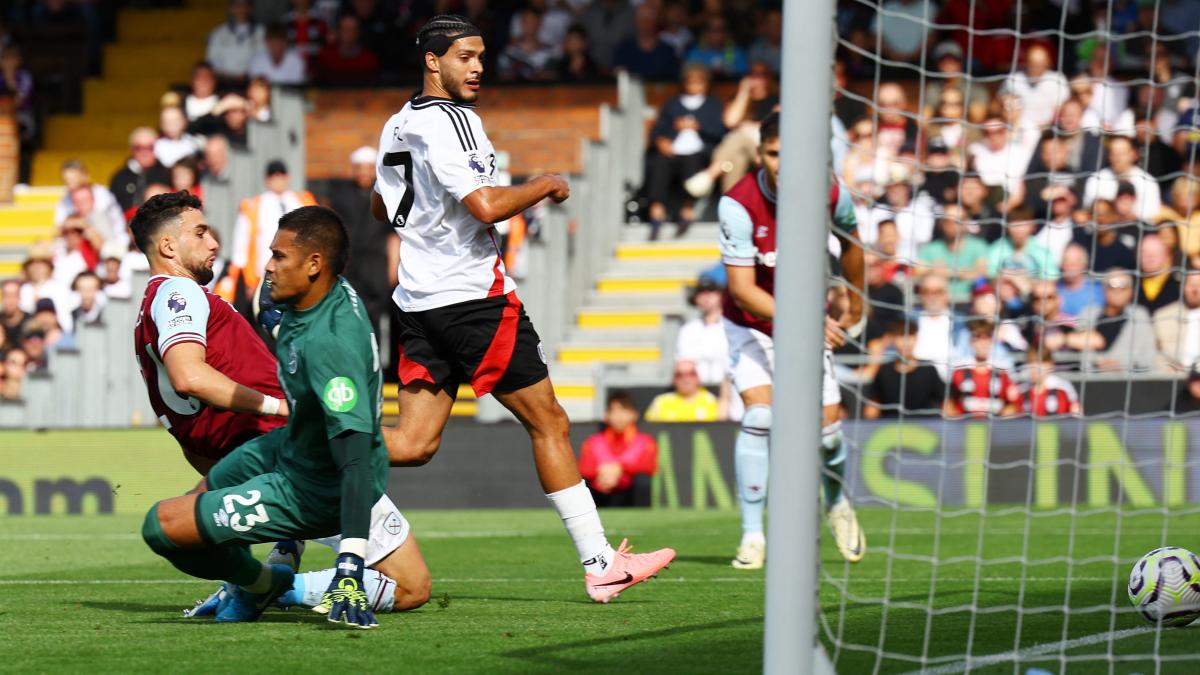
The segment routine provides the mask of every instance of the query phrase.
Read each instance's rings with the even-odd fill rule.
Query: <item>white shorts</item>
[[[367,554],[364,562],[368,567],[378,563],[400,547],[408,538],[410,531],[410,524],[385,493],[372,508],[370,529],[368,537]],[[315,540],[337,551],[341,536],[335,536]]]
[[[723,319],[728,345],[732,378],[735,388],[739,393],[758,386],[773,385],[774,355],[773,338],[760,331],[733,323],[727,319]],[[822,406],[836,405],[841,403],[840,390],[834,374],[831,349],[824,349],[823,361]]]

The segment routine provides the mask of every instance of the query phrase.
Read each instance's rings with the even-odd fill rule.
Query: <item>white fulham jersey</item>
[[[478,299],[500,296],[515,290],[515,284],[505,273],[494,228],[474,218],[461,201],[477,188],[496,185],[495,152],[472,106],[440,97],[414,97],[385,124],[380,139],[375,190],[381,195],[389,217],[402,241],[397,285],[392,298],[403,311],[421,311]]]

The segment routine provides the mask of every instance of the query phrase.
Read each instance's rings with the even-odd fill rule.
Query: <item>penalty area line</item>
[[[1154,632],[1157,628],[1147,626],[1100,633],[1067,640],[1033,646],[1018,650],[999,653],[933,667],[911,671],[904,675],[956,675],[975,668],[1004,663],[1019,662],[1023,660],[1058,652],[1064,652],[1072,649],[1113,642]]]

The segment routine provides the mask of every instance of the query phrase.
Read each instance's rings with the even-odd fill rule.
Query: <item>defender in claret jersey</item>
[[[215,464],[202,484],[207,490],[159,502],[148,512],[142,533],[149,546],[184,572],[203,578],[228,581],[216,609],[217,621],[251,621],[280,596],[294,588],[294,569],[282,564],[261,564],[250,555],[246,544],[281,540],[319,538],[342,533],[338,562],[315,609],[360,628],[376,626],[364,576],[373,511],[384,492],[388,462],[380,428],[380,378],[377,347],[366,314],[350,286],[338,276],[346,264],[347,236],[339,218],[330,210],[311,206],[281,218],[267,271],[272,283],[272,299],[287,306],[279,338],[279,353],[287,356],[277,371],[293,413],[287,425],[242,445]],[[135,222],[134,230],[141,246],[151,254],[152,263],[175,259],[191,236],[210,239],[196,202],[158,219]]]
[[[606,603],[625,589],[656,574],[675,557],[671,548],[634,556],[623,544],[615,550],[608,543],[591,495],[580,476],[568,436],[569,421],[555,397],[540,340],[524,310],[501,260],[493,224],[518,214],[546,198],[561,202],[569,196],[569,185],[559,176],[543,175],[516,187],[497,186],[495,152],[472,105],[479,96],[484,48],[479,29],[462,17],[447,15],[432,18],[419,33],[418,50],[424,69],[424,89],[386,122],[381,135],[373,209],[376,218],[394,224],[403,248],[394,299],[400,310],[400,424],[387,432],[389,455],[394,465],[417,465],[428,461],[436,451],[460,383],[469,382],[479,396],[491,393],[523,423],[533,440],[534,461],[543,487],[571,535],[585,570],[585,587],[592,600]]]
[[[744,534],[731,566],[740,569],[760,569],[766,560],[763,522],[768,476],[768,443],[773,420],[772,407],[774,356],[772,330],[775,313],[776,221],[776,180],[780,166],[779,113],[771,113],[761,122],[760,169],[745,176],[718,203],[721,253],[729,277],[724,308],[734,387],[740,392],[746,410],[735,446],[735,469]],[[829,198],[829,213],[840,248],[838,263],[851,291],[837,290],[827,308],[822,396],[822,448],[826,516],[841,554],[850,562],[860,561],[865,551],[865,538],[842,485],[847,447],[840,428],[840,392],[833,374],[832,349],[844,343],[846,330],[860,329],[865,271],[862,249],[856,241],[857,226],[851,201],[834,177]]]

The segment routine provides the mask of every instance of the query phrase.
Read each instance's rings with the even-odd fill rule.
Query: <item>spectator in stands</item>
[[[1062,276],[1058,284],[1058,289],[1062,302],[1062,312],[1075,318],[1090,306],[1101,306],[1104,300],[1103,285],[1089,276],[1089,258],[1087,249],[1078,243],[1071,243],[1064,250],[1061,267]]]
[[[22,283],[19,279],[11,278],[0,281],[0,325],[5,335],[5,344],[14,345],[18,344],[20,336],[25,329],[30,317],[28,313],[22,309],[20,299]]]
[[[1171,225],[1175,227],[1180,249],[1188,260],[1200,256],[1200,181],[1190,176],[1179,176],[1172,181],[1169,193],[1170,205],[1165,205],[1154,223],[1161,225]],[[1193,262],[1192,267],[1198,267]]]
[[[1004,271],[1017,271],[1031,278],[1042,278],[1057,277],[1059,273],[1059,265],[1052,252],[1033,236],[1036,225],[1032,212],[1024,208],[1019,208],[1010,213],[1006,237],[998,240],[990,245],[988,256],[988,274],[993,277]]]
[[[329,84],[373,84],[380,73],[381,64],[377,54],[363,45],[361,38],[361,27],[359,19],[353,15],[344,15],[339,19],[334,41],[322,50],[317,59],[314,78],[318,83]]]
[[[94,272],[86,271],[79,274],[73,282],[72,289],[77,302],[72,312],[73,323],[77,330],[80,325],[100,323],[106,299],[101,288],[101,280]]]
[[[1066,166],[1069,174],[1096,172],[1103,166],[1106,158],[1101,137],[1094,129],[1084,128],[1082,121],[1084,108],[1082,102],[1073,98],[1063,103],[1058,112],[1052,132],[1048,137],[1058,139],[1067,146]],[[1041,159],[1041,152],[1035,152],[1027,173],[1039,173],[1047,170]]]
[[[1108,142],[1108,156],[1110,166],[1089,177],[1085,185],[1083,204],[1086,208],[1090,208],[1095,200],[1100,199],[1114,200],[1117,194],[1118,182],[1125,181],[1131,183],[1136,191],[1135,211],[1139,219],[1152,223],[1161,210],[1161,199],[1157,181],[1138,165],[1138,149],[1130,138],[1122,136],[1112,136]]]
[[[160,137],[154,142],[154,152],[157,160],[163,167],[171,167],[181,160],[196,156],[201,150],[201,139],[187,132],[188,121],[184,112],[180,107],[165,107],[160,112]]]
[[[562,58],[558,61],[557,79],[564,82],[585,82],[597,79],[600,75],[599,69],[591,58],[586,30],[582,26],[573,25],[568,28],[562,47]]]
[[[613,58],[616,46],[634,34],[635,28],[635,16],[632,4],[623,0],[592,0],[579,16],[579,23],[587,30],[592,59],[603,72],[609,72],[613,66]]]
[[[588,437],[581,446],[579,465],[580,473],[587,482],[597,506],[610,507],[650,506],[650,477],[657,472],[658,447],[653,437],[638,431],[636,424],[639,416],[633,397],[623,390],[613,390],[607,397],[602,431]]]
[[[1075,223],[1073,215],[1077,202],[1077,197],[1074,191],[1064,185],[1051,185],[1040,191],[1039,198],[1049,201],[1047,219],[1035,235],[1033,240],[1050,251],[1050,259],[1061,262],[1065,249],[1075,237]],[[1042,212],[1030,210],[1041,218]]]
[[[73,191],[81,186],[90,188],[92,196],[90,212],[104,213],[104,221],[108,224],[121,224],[118,229],[121,235],[126,235],[123,211],[112,192],[106,187],[93,183],[86,167],[81,161],[72,159],[64,162],[61,167],[60,176],[66,189],[63,195],[55,205],[54,218],[55,225],[61,225],[70,214],[78,211],[83,202],[79,197],[72,197]]]
[[[330,182],[328,205],[340,214],[345,224],[350,242],[349,254],[354,263],[343,272],[362,299],[377,335],[384,335],[380,330],[381,321],[389,315],[392,307],[391,294],[397,282],[400,248],[399,238],[391,224],[374,219],[370,211],[370,200],[375,180],[376,150],[370,146],[362,146],[350,155],[350,179]]]
[[[944,152],[952,151],[952,164],[959,166],[967,148],[976,141],[976,130],[967,126],[964,115],[965,111],[962,91],[956,88],[949,87],[942,90],[939,98],[935,99],[936,109],[931,102],[928,109],[931,118],[928,125],[928,138],[929,148],[937,147],[944,148]]]
[[[719,177],[721,193],[727,192],[758,163],[759,128],[762,120],[769,114],[778,109],[779,102],[774,78],[765,63],[757,62],[751,65],[751,72],[740,81],[736,95],[724,108],[722,120],[729,131],[714,150],[712,160],[705,170],[696,174],[685,181],[685,189],[693,197],[702,198],[711,194],[714,185]]]
[[[937,73],[929,78],[925,84],[924,97],[926,108],[924,117],[929,118],[936,116],[949,117],[953,119],[963,118],[975,124],[979,124],[985,119],[990,98],[986,87],[978,82],[968,83],[963,67],[963,49],[954,41],[945,41],[938,44],[933,53],[937,69]],[[957,92],[957,104],[960,109],[955,115],[945,115],[935,110],[934,105],[943,106],[947,103],[946,95],[951,91]],[[950,147],[959,147],[955,142],[949,142]]]
[[[871,343],[883,339],[891,325],[904,320],[905,297],[901,289],[889,281],[886,274],[885,261],[875,252],[867,250],[864,257],[866,268],[867,294],[868,302],[865,308],[868,318],[866,332],[867,342]]]
[[[287,42],[295,47],[308,62],[314,60],[327,41],[328,25],[322,17],[313,12],[312,5],[312,0],[291,0],[292,9],[284,15],[283,20],[286,30],[286,36]]]
[[[248,119],[262,123],[270,122],[272,118],[271,97],[271,84],[264,78],[256,77],[251,79],[247,87],[246,105]]]
[[[918,359],[931,363],[938,370],[938,374],[944,378],[952,358],[952,343],[954,328],[954,319],[949,300],[948,282],[945,276],[935,273],[929,273],[919,279],[918,288],[919,309],[915,322],[918,328],[917,340],[913,351]]]
[[[644,418],[649,422],[695,422],[716,421],[718,417],[718,400],[711,392],[701,386],[699,372],[694,361],[680,360],[675,363],[672,390],[658,395],[652,401]]]
[[[1072,415],[1080,415],[1081,408],[1075,388],[1070,382],[1055,374],[1056,366],[1051,349],[1034,346],[1028,350],[1025,373],[1028,382],[1021,393],[1021,411],[1036,418]]]
[[[1143,159],[1140,163],[1148,173],[1158,179],[1160,194],[1165,190],[1170,190],[1172,181],[1182,168],[1182,162],[1177,152],[1172,147],[1161,140],[1155,127],[1153,119],[1144,115],[1144,109],[1140,109],[1133,125],[1133,136],[1135,145],[1143,154]]]
[[[695,44],[686,54],[685,62],[702,64],[717,77],[743,76],[748,70],[749,64],[745,53],[734,41],[728,30],[726,19],[719,14],[710,14],[705,21],[705,29]]]
[[[1028,158],[1015,140],[1010,137],[1010,131],[1002,119],[995,117],[986,120],[983,128],[984,140],[972,144],[967,148],[973,166],[978,173],[982,182],[989,188],[988,202],[996,206],[1002,212],[1019,204],[1023,197],[1023,180],[1028,162]]]
[[[203,191],[199,181],[199,167],[197,161],[193,158],[187,158],[181,160],[171,167],[170,171],[171,179],[171,190],[175,192],[186,190],[203,200]]]
[[[27,374],[47,372],[49,365],[49,349],[47,343],[47,334],[43,329],[35,324],[31,324],[31,328],[22,335],[19,351],[26,355],[25,370]]]
[[[555,77],[556,47],[541,42],[540,34],[541,16],[530,8],[519,12],[521,29],[520,35],[514,38],[504,49],[498,61],[499,79],[507,81],[545,81]]]
[[[169,174],[166,168],[158,162],[154,152],[154,146],[158,134],[150,127],[139,127],[129,135],[130,158],[123,167],[114,174],[110,183],[110,189],[122,211],[139,206],[143,202],[146,186],[152,183],[169,183]]]
[[[1077,194],[1074,203],[1078,203],[1078,196],[1082,191],[1082,176],[1071,171],[1068,165],[1068,149],[1066,139],[1055,138],[1048,132],[1037,148],[1039,165],[1038,171],[1027,173],[1024,182],[1024,206],[1032,211],[1039,219],[1047,217],[1050,206],[1050,195],[1054,188],[1066,188]]]
[[[942,410],[945,393],[945,385],[936,368],[919,360],[914,351],[921,330],[916,322],[898,322],[889,327],[887,339],[896,353],[892,360],[880,366],[871,384],[867,400],[862,411],[865,419],[908,417],[920,415],[936,415]]]
[[[651,130],[652,150],[647,154],[645,188],[650,204],[651,238],[656,239],[662,223],[674,213],[680,236],[687,229],[694,217],[692,200],[683,189],[683,182],[706,166],[714,148],[727,131],[722,122],[722,108],[719,99],[709,93],[710,79],[708,70],[700,64],[690,64],[684,68],[682,93],[670,99],[661,107],[657,121]]]
[[[1173,270],[1168,249],[1161,236],[1151,232],[1143,237],[1139,250],[1140,265],[1139,270],[1139,286],[1136,301],[1138,305],[1144,307],[1152,316],[1161,308],[1180,300],[1181,285]]]
[[[45,337],[45,345],[48,350],[73,346],[73,338],[70,334],[72,327],[64,327],[59,319],[60,312],[70,317],[70,311],[67,307],[71,297],[67,296],[63,306],[56,307],[55,302],[47,298],[40,299],[37,303],[31,321],[31,325],[35,331],[41,331]],[[34,352],[29,352],[32,357]]]
[[[278,221],[284,215],[302,206],[316,205],[316,199],[308,191],[292,191],[289,187],[288,167],[281,160],[273,160],[267,164],[265,175],[265,191],[256,196],[242,200],[234,230],[233,240],[229,250],[230,273],[225,283],[218,287],[217,293],[247,315],[270,255],[270,245],[278,228]]]
[[[1132,111],[1128,111],[1129,91],[1127,87],[1111,77],[1112,64],[1110,62],[1112,55],[1109,45],[1103,42],[1095,42],[1087,64],[1088,77],[1090,85],[1090,103],[1084,113],[1083,126],[1091,128],[1097,128],[1107,132],[1130,133],[1133,127]]]
[[[251,15],[251,0],[229,0],[227,20],[211,31],[208,37],[205,60],[212,65],[217,76],[232,83],[245,82],[250,64],[255,54],[264,49],[264,31],[261,25],[255,23]]]
[[[1026,49],[1025,56],[1024,70],[1015,72],[1010,75],[1003,86],[1003,90],[1020,98],[1023,106],[1022,116],[1037,127],[1047,126],[1053,121],[1056,111],[1069,98],[1071,89],[1066,77],[1060,72],[1051,69],[1053,62],[1051,52],[1044,44],[1035,42]]]
[[[701,384],[707,387],[718,387],[720,392],[718,399],[720,406],[718,419],[729,419],[730,392],[727,381],[729,368],[728,345],[724,331],[722,298],[723,288],[713,280],[702,276],[698,284],[689,293],[689,304],[697,309],[700,314],[684,323],[680,328],[677,337],[674,357],[677,361],[684,360],[693,362],[698,370]]]
[[[875,104],[878,121],[875,141],[880,155],[886,159],[898,156],[905,147],[917,147],[920,134],[920,127],[908,111],[907,97],[902,86],[895,82],[883,82],[879,86]]]
[[[24,381],[29,369],[28,355],[19,347],[14,346],[5,353],[3,363],[3,376],[0,380],[0,399],[12,401],[20,400]]]
[[[217,81],[215,71],[210,63],[203,61],[193,65],[190,90],[184,100],[184,108],[188,121],[191,122],[211,113],[220,100],[216,92]]]
[[[102,285],[102,291],[107,298],[113,298],[130,299],[132,292],[131,285],[132,265],[124,264],[127,257],[135,254],[128,246],[122,246],[109,241],[101,250],[101,263],[96,270]]]
[[[29,179],[29,171],[34,143],[37,135],[37,119],[34,107],[34,79],[30,72],[24,68],[19,47],[13,43],[0,48],[0,96],[13,96],[14,113],[17,124],[20,160],[18,182],[27,183]]]
[[[953,203],[957,204],[959,200],[957,195],[962,175],[955,163],[961,159],[962,152],[956,151],[951,155],[950,149],[941,137],[930,137],[925,150],[924,179],[918,193],[918,201],[931,202],[936,205]]]
[[[205,145],[204,156],[204,179],[224,183],[228,182],[228,164],[229,142],[224,135],[215,135],[209,137]]]
[[[525,4],[528,9],[534,12],[539,16],[538,34],[539,41],[543,44],[550,45],[555,52],[556,57],[560,55],[559,46],[563,44],[564,39],[573,22],[572,12],[560,7],[556,0],[527,0]],[[523,24],[523,17],[518,12],[513,14],[509,22],[509,41],[516,41],[525,36],[525,28]]]
[[[777,75],[781,72],[782,42],[782,10],[775,8],[767,10],[763,13],[758,25],[757,36],[747,52],[747,58],[750,63],[760,62],[765,63],[770,67],[773,74]]]
[[[1194,368],[1189,371],[1186,383],[1179,387],[1174,404],[1173,414],[1180,415],[1200,411],[1200,369]]]
[[[101,210],[96,208],[95,193],[91,186],[81,185],[67,192],[72,206],[71,214],[82,219],[86,223],[88,239],[97,252],[104,242],[110,240],[125,244],[129,242],[130,238],[123,214],[115,214],[112,209]],[[64,223],[71,218],[68,216]]]
[[[77,276],[82,273],[94,269],[99,262],[100,240],[84,218],[72,214],[62,225],[55,243],[53,266],[54,266],[54,280],[63,288],[70,288]]]
[[[1075,317],[1064,313],[1062,309],[1062,300],[1059,294],[1057,281],[1048,279],[1036,279],[1032,283],[1029,295],[1029,315],[1024,317],[1022,335],[1027,345],[1040,345],[1050,352],[1073,349],[1071,336],[1076,326]]]
[[[1200,365],[1200,271],[1192,270],[1185,275],[1180,299],[1161,308],[1152,314],[1158,351],[1169,368],[1176,371],[1188,371]]]
[[[877,243],[881,235],[879,228],[883,221],[894,221],[899,239],[894,253],[901,264],[907,265],[919,260],[919,247],[932,239],[935,219],[929,200],[913,200],[912,178],[902,165],[895,164],[885,190],[885,200],[877,204],[871,215],[871,222],[875,226],[860,232],[866,243]]]
[[[950,297],[952,302],[959,303],[969,300],[972,287],[976,279],[987,275],[988,246],[983,240],[967,233],[965,211],[958,204],[947,204],[937,219],[937,225],[942,237],[921,245],[918,257],[922,272],[935,271],[949,278]]]
[[[248,122],[250,118],[249,104],[247,99],[235,94],[224,95],[210,113],[193,121],[189,126],[188,132],[208,137],[216,135],[225,136],[230,146],[244,150],[248,144]]]
[[[274,85],[303,85],[307,80],[306,61],[298,49],[289,46],[286,27],[280,24],[273,24],[265,30],[264,49],[256,54],[250,63],[248,70],[249,77],[254,78],[262,77]]]
[[[682,60],[688,48],[694,42],[694,35],[689,26],[690,16],[686,4],[680,0],[669,0],[664,4],[663,13],[664,25],[659,37],[674,49],[677,57]]]
[[[971,348],[971,358],[953,369],[948,384],[947,400],[945,408],[947,416],[981,418],[1012,415],[1019,411],[1020,391],[1006,370],[997,366],[993,360],[995,324],[987,319],[972,319],[967,326]]]
[[[883,56],[891,60],[907,62],[915,62],[920,60],[920,56],[925,47],[927,26],[932,22],[934,7],[923,0],[887,0],[881,4],[881,9],[875,16],[872,31],[879,36]]]
[[[378,0],[352,0],[342,3],[342,17],[353,16],[357,21],[363,46],[382,59],[392,54],[396,46],[393,32],[396,19],[396,9]],[[340,29],[340,19],[338,23]]]
[[[1155,365],[1156,354],[1154,330],[1150,315],[1145,308],[1134,304],[1134,278],[1128,271],[1117,269],[1105,274],[1105,304],[1101,307],[1090,307],[1079,316],[1079,333],[1083,336],[1079,348],[1083,353],[1084,365],[1088,370],[1118,371],[1147,371]]]
[[[1092,272],[1104,272],[1112,268],[1136,269],[1137,261],[1133,249],[1122,240],[1122,224],[1112,202],[1105,200],[1097,200],[1093,208],[1095,215],[1095,223],[1076,228],[1074,242],[1079,244],[1090,253],[1092,260]]]
[[[23,266],[24,282],[20,291],[20,308],[32,316],[39,300],[49,299],[57,306],[66,307],[67,287],[62,285],[54,276],[53,257],[53,246],[48,242],[40,242],[31,247]],[[69,312],[65,313],[69,322]]]
[[[625,71],[649,82],[672,81],[678,79],[680,63],[674,49],[660,38],[658,10],[654,4],[644,3],[637,7],[635,25],[635,34],[620,43],[616,46],[613,63],[615,69]]]

